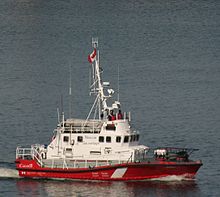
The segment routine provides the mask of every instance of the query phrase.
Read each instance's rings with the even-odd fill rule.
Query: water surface
[[[219,1],[214,0],[210,1],[176,0],[172,1],[162,0],[155,1],[147,0],[126,1],[52,0],[1,0],[0,5],[0,114],[1,133],[0,142],[0,171],[2,175],[0,182],[0,191],[3,196],[130,196],[215,196],[219,194],[220,161],[219,157],[220,125],[220,30]],[[117,71],[120,67],[120,100],[123,106],[123,111],[132,111],[132,126],[142,133],[141,143],[153,147],[164,145],[168,146],[191,147],[201,149],[192,157],[202,159],[204,164],[194,181],[161,181],[124,183],[120,182],[89,182],[18,179],[14,169],[15,150],[18,145],[38,143],[47,144],[50,140],[57,121],[56,107],[61,108],[61,94],[64,99],[64,109],[67,117],[69,113],[68,104],[69,67],[71,67],[73,79],[72,113],[74,117],[86,118],[93,101],[89,96],[89,69],[90,65],[87,61],[87,56],[91,51],[91,36],[98,36],[101,53],[101,64],[105,71],[104,76],[106,81],[111,81],[113,88],[117,91]]]

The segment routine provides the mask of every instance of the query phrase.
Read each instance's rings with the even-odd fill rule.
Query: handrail
[[[133,153],[132,151],[131,154],[127,161],[128,164],[129,162],[130,159],[132,163],[132,159]]]
[[[61,168],[67,168],[65,169],[74,168],[85,168],[89,167],[90,168],[107,165],[112,165],[124,163],[129,163],[129,161],[132,162],[132,158],[133,154],[132,152],[131,154],[127,161],[125,159],[121,160],[122,159],[112,160],[105,159],[103,160],[88,160],[72,159],[70,160],[65,158],[61,159],[43,159],[36,147],[26,148],[17,147],[16,152],[16,159],[20,158],[23,159],[32,159],[36,161],[42,167]]]
[[[43,166],[42,157],[38,151],[37,152],[36,148],[32,148],[33,152],[33,158],[37,160],[38,163],[42,166]]]
[[[65,127],[65,131],[63,132],[67,131],[71,133],[93,133],[95,132],[100,133],[101,129],[100,127],[92,127],[80,126],[82,127],[78,126],[73,126],[71,131],[71,127]]]
[[[91,168],[101,166],[109,165],[113,165],[117,164],[126,163],[126,161],[114,160],[108,160],[102,161],[96,160],[92,161],[94,160],[70,160],[72,161],[64,159],[62,160],[51,159],[51,160],[44,161],[44,165],[45,167],[58,168],[68,169],[73,168],[87,168],[87,167]]]
[[[42,158],[40,154],[37,150],[37,149],[33,147],[29,148],[25,148],[17,147],[16,152],[16,159],[21,158],[23,159],[28,158],[29,160],[28,156],[29,156],[33,159],[37,161],[40,165],[41,166],[43,166]]]

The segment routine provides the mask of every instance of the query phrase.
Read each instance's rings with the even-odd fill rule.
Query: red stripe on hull
[[[198,170],[202,164],[200,161],[192,162],[181,162],[183,163],[177,162],[178,163],[172,162],[161,162],[139,163],[119,164],[112,166],[105,166],[90,168],[68,168],[70,169],[41,167],[33,160],[16,160],[16,167],[19,172],[19,176],[23,177],[36,178],[34,177],[43,178],[58,178],[71,179],[94,180],[118,180],[122,181],[131,180],[142,180],[146,179],[157,178],[174,175],[179,176],[184,176],[188,178],[193,178]]]

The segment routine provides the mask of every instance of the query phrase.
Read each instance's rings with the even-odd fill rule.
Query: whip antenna
[[[120,79],[120,67],[118,65],[118,89],[117,94],[118,92],[117,97],[118,102],[120,98],[119,92],[120,90],[119,77]]]
[[[69,76],[69,116],[71,119],[72,115],[72,101],[71,103],[72,95],[72,68],[70,63],[69,71],[70,75]]]

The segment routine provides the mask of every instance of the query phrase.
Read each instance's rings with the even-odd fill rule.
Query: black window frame
[[[121,136],[116,136],[116,143],[121,143]]]
[[[77,136],[77,142],[83,142],[83,136]]]
[[[139,137],[140,137],[138,133],[136,136],[136,141],[139,141]]]
[[[116,128],[115,124],[107,124],[106,129],[106,130],[110,130],[115,131],[116,129]]]
[[[106,141],[107,143],[111,143],[111,136],[106,136]]]
[[[131,135],[130,138],[130,142],[136,141],[134,140],[136,139],[135,135]]]
[[[129,141],[129,136],[125,136],[124,139],[124,143],[128,143]]]
[[[99,142],[102,143],[104,142],[104,136],[99,136]],[[102,140],[101,141],[101,139],[102,139]]]
[[[69,142],[69,136],[64,136],[63,138],[63,142]]]
[[[136,135],[134,135],[134,141],[136,141]]]

